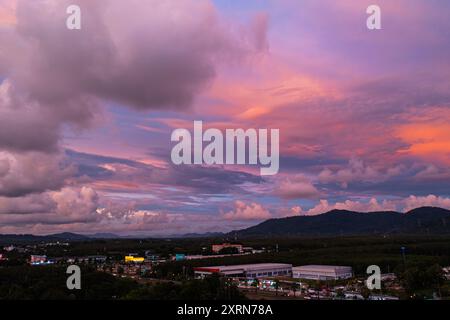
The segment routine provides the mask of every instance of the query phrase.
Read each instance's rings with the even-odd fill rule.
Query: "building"
[[[94,256],[89,256],[87,257],[89,261],[89,262],[98,263],[105,263],[107,259],[107,257],[102,255],[92,255]]]
[[[228,248],[236,248],[238,253],[242,253],[243,252],[243,248],[242,244],[223,243],[221,244],[213,244],[212,247],[212,251],[215,253],[220,253],[221,250]]]
[[[341,266],[319,265],[306,265],[304,266],[298,266],[292,268],[292,272],[293,278],[303,279],[318,280],[330,280],[347,279],[353,277],[353,272],[351,267],[347,266]]]
[[[184,254],[177,253],[179,254],[175,254],[174,259],[176,261],[181,261],[186,260],[186,255]]]
[[[259,264],[236,265],[228,266],[223,266],[201,267],[194,268],[194,272],[196,276],[202,278],[208,275],[217,274],[222,276],[238,278],[243,278],[252,279],[266,277],[286,276],[290,276],[292,271],[292,264],[270,263],[261,263]]]
[[[91,256],[84,256],[82,257],[68,258],[72,261],[76,261],[79,263],[86,263],[84,264],[93,263],[105,263],[107,259],[107,257],[106,256],[98,255],[93,255]]]
[[[130,263],[130,262],[139,263],[143,263],[145,259],[142,257],[137,257],[129,255],[130,256],[125,256],[125,262]]]
[[[30,264],[33,265],[37,265],[46,264],[47,262],[47,256],[45,255],[31,255],[30,260]]]

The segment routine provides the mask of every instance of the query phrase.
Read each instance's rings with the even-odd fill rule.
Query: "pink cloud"
[[[10,26],[15,24],[16,22],[16,0],[0,0],[0,28],[3,26]]]
[[[235,207],[233,210],[223,214],[223,218],[227,220],[263,220],[272,218],[270,212],[261,205],[257,203],[253,203],[247,204],[242,201],[235,201]]]
[[[57,154],[48,154],[37,152],[20,153],[0,151],[0,196],[6,196],[15,197],[33,193],[43,192],[49,190],[56,190],[62,187],[65,183],[67,179],[73,175],[75,171],[73,167],[61,164],[61,157]]]
[[[51,191],[32,195],[28,195],[18,198],[12,198],[0,197],[0,230],[9,225],[19,227],[38,224],[47,225],[59,225],[81,223],[91,223],[100,221],[101,217],[96,211],[98,207],[98,195],[93,189],[88,187],[74,188],[65,187],[59,191]]]
[[[347,188],[349,183],[354,182],[378,182],[386,180],[393,176],[400,174],[404,168],[401,166],[397,166],[385,169],[384,172],[380,171],[369,165],[366,165],[361,159],[355,158],[351,158],[347,168],[344,168],[333,171],[327,168],[321,171],[318,176],[319,181],[323,183],[339,183],[343,188]]]
[[[401,199],[379,201],[373,197],[368,201],[359,201],[347,200],[343,202],[337,202],[333,204],[329,203],[327,200],[323,199],[315,206],[308,210],[301,210],[300,214],[307,215],[315,215],[322,214],[335,209],[342,210],[346,210],[360,212],[389,211],[401,211],[406,212],[419,207],[428,206],[438,207],[450,209],[450,198],[433,195],[423,196],[411,196]]]
[[[275,188],[274,194],[284,199],[313,199],[318,197],[321,194],[306,176],[300,174],[292,177],[288,177],[281,180]]]
[[[404,201],[405,207],[404,211],[408,211],[418,207],[426,206],[439,207],[443,208],[450,209],[450,198],[443,197],[434,195],[422,196],[415,196],[411,195],[406,199]]]

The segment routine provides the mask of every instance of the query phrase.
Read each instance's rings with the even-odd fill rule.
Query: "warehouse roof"
[[[352,268],[349,266],[343,266],[323,265],[304,265],[306,266],[301,266],[293,267],[293,271],[302,270],[314,271],[318,271],[333,272],[337,270],[347,270]]]
[[[291,268],[292,266],[291,264],[275,263],[261,263],[257,264],[249,264],[239,265],[219,266],[215,266],[195,268],[193,269],[199,271],[222,272],[239,271],[243,272],[249,270],[253,270],[255,271],[268,269],[287,268]]]

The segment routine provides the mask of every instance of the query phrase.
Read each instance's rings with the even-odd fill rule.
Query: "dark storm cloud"
[[[13,154],[4,152],[0,152],[0,196],[15,197],[22,196],[27,194],[43,192],[49,190],[56,190],[60,188],[64,185],[65,180],[74,174],[74,168],[70,166],[65,166],[61,165],[61,159],[53,154],[48,155],[41,153],[31,152],[20,154]]]
[[[262,17],[252,26],[240,29],[240,33],[233,29],[219,16],[214,7],[209,1],[144,1],[140,0],[122,1],[109,0],[101,1],[81,0],[77,2],[82,11],[82,29],[75,31],[66,29],[67,7],[73,2],[66,0],[32,1],[18,0],[11,24],[0,27],[0,151],[4,150],[11,159],[19,159],[21,174],[0,177],[0,195],[15,196],[62,187],[66,176],[51,157],[60,161],[61,129],[68,127],[76,131],[97,125],[105,103],[113,103],[140,110],[168,109],[185,110],[191,106],[196,95],[206,88],[214,78],[218,64],[241,62],[249,56],[257,52],[265,41],[266,23]],[[48,154],[48,163],[35,162],[37,168],[53,167],[54,175],[44,169],[38,175],[26,169],[34,161],[42,160]],[[108,174],[106,170],[97,169],[97,175]],[[81,167],[86,173],[90,167]],[[155,172],[150,175],[158,177],[159,173]]]
[[[194,98],[214,77],[216,63],[223,60],[236,61],[257,50],[265,40],[266,25],[264,18],[240,35],[233,32],[220,19],[214,7],[209,2],[187,1],[141,1],[135,0],[124,2],[111,0],[103,1],[78,1],[82,11],[82,30],[72,31],[65,28],[66,10],[71,1],[19,1],[17,7],[17,27],[13,36],[9,36],[4,55],[9,75],[14,79],[17,85],[39,101],[52,104],[88,95],[125,104],[138,109],[172,108],[185,109],[191,105]],[[255,42],[248,40],[256,36]]]

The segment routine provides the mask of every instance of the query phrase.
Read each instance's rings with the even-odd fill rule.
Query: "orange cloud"
[[[440,118],[424,119],[420,119],[419,121],[407,124],[398,129],[397,134],[400,139],[409,144],[409,147],[400,151],[400,152],[416,156],[429,158],[448,163],[450,160],[450,110],[445,109],[441,109]]]
[[[0,26],[8,26],[15,25],[16,23],[16,1],[14,0],[1,0],[0,3]]]

